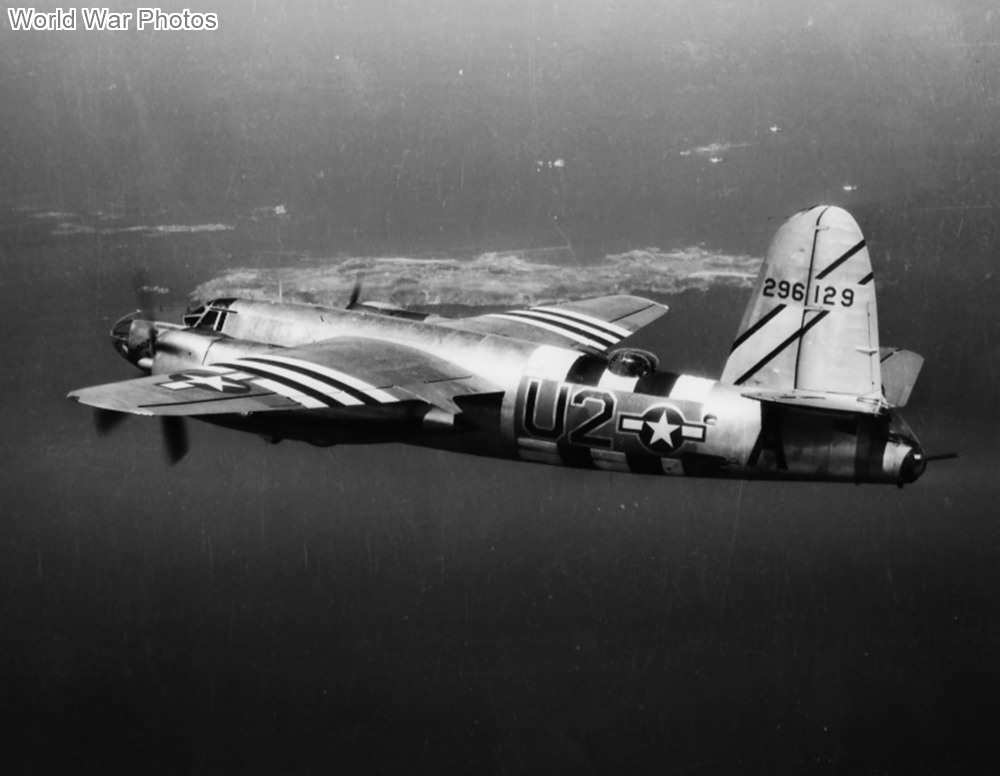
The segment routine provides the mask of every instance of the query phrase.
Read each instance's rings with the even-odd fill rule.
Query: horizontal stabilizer
[[[894,348],[881,348],[880,352],[882,385],[887,402],[893,407],[905,407],[924,363],[924,358],[918,354],[910,351]]]
[[[880,396],[856,396],[847,394],[798,390],[782,391],[752,390],[741,393],[744,397],[763,402],[769,402],[802,408],[878,415],[885,413],[889,409]]]

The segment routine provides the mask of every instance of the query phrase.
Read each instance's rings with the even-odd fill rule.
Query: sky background
[[[145,772],[425,770],[731,773],[735,771],[961,772],[988,754],[996,710],[1000,533],[995,526],[998,339],[997,292],[1000,15],[988,2],[450,2],[219,2],[192,9],[219,13],[218,33],[15,33],[0,19],[0,295],[4,441],[0,445],[0,669],[14,762],[26,773],[58,769]],[[848,207],[867,235],[878,280],[882,342],[922,352],[928,361],[906,415],[930,452],[962,451],[909,488],[721,483],[620,476],[473,459],[394,446],[323,450],[259,441],[195,424],[190,456],[172,470],[164,464],[156,427],[137,420],[98,440],[88,412],[62,398],[73,388],[132,376],[106,343],[109,323],[133,307],[132,277],[139,266],[170,291],[163,304],[182,308],[191,290],[237,266],[277,268],[330,257],[437,256],[470,261],[485,252],[547,249],[581,273],[608,254],[653,246],[760,257],[783,217],[819,201]],[[644,337],[668,368],[718,374],[745,302],[739,289],[717,287],[664,297],[672,312]]]

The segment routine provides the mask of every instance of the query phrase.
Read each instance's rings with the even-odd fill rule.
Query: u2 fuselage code
[[[687,442],[705,442],[706,425],[688,418],[680,404],[658,396],[613,391],[590,386],[527,377],[520,385],[515,406],[515,436],[519,439],[525,438],[599,450],[651,453],[658,456],[671,456]]]

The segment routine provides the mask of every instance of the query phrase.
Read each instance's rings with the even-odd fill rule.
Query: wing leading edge
[[[493,384],[447,361],[405,346],[362,338],[340,338],[300,348],[263,350],[257,354],[174,372],[85,388],[71,392],[67,397],[97,408],[142,415],[173,415],[188,416],[294,410],[359,409],[371,410],[405,401],[419,401],[450,413],[461,411],[453,400],[458,396],[495,391]]]

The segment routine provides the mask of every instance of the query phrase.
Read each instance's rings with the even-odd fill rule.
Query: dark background
[[[995,385],[999,370],[997,286],[1000,16],[988,2],[745,2],[216,2],[218,33],[15,33],[0,19],[0,306],[0,428],[0,675],[4,772],[554,772],[737,772],[962,773],[994,758],[1000,585]],[[930,452],[962,451],[911,487],[752,484],[612,475],[461,457],[393,445],[325,450],[260,441],[192,423],[192,453],[173,469],[163,462],[156,426],[136,418],[108,439],[96,438],[88,411],[63,399],[69,389],[132,376],[105,341],[110,322],[133,307],[132,274],[143,266],[181,308],[188,290],[232,266],[277,266],[305,255],[453,255],[569,244],[580,264],[628,247],[692,245],[762,255],[772,232],[788,213],[820,201],[849,207],[866,231],[878,277],[882,342],[921,351],[929,360],[906,415]],[[718,374],[746,294],[719,288],[670,298],[671,314],[645,337],[669,367]],[[217,223],[233,230],[154,236],[117,227]],[[692,148],[728,142],[717,165]]]

